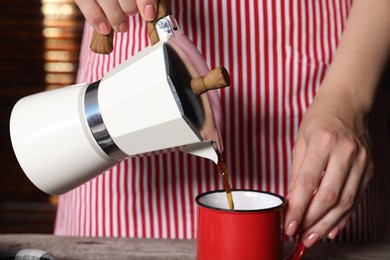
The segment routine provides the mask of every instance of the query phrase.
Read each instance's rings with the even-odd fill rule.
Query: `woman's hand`
[[[345,226],[367,187],[373,173],[373,165],[370,152],[370,142],[364,114],[351,108],[347,98],[339,96],[338,98],[326,92],[318,94],[302,121],[293,152],[293,159],[290,192],[288,196],[288,210],[286,218],[287,234],[292,236],[298,228],[304,231],[302,239],[306,247],[310,247],[319,239],[326,236],[333,239],[341,229]]]
[[[111,28],[118,32],[126,32],[128,29],[128,19],[127,15],[135,15],[138,11],[145,21],[153,21],[156,15],[156,10],[157,0],[75,0],[75,2],[78,6],[88,22],[90,23],[95,30],[101,34],[105,35],[110,34]]]
[[[287,235],[295,235],[297,230],[305,232],[301,235],[304,244],[309,247],[325,235],[333,239],[345,225],[365,190],[373,173],[373,164],[370,153],[370,144],[366,124],[366,118],[370,111],[375,98],[377,87],[386,63],[390,55],[390,15],[390,1],[374,0],[354,0],[344,32],[332,63],[311,106],[306,113],[301,123],[293,153],[293,159],[290,192],[288,196],[288,207],[285,226]]]

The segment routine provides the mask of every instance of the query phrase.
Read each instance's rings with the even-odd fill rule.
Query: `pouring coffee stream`
[[[217,167],[222,178],[224,185],[229,208],[230,210],[234,210],[234,203],[232,195],[231,188],[228,177],[227,167],[225,162],[223,161],[221,153],[218,152],[218,160]]]

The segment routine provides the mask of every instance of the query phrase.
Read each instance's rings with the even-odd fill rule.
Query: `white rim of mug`
[[[201,207],[218,211],[222,211],[234,213],[235,212],[241,212],[241,213],[245,212],[249,213],[258,212],[264,212],[275,211],[280,209],[284,207],[286,203],[286,199],[282,196],[278,194],[270,192],[250,189],[232,189],[231,192],[238,192],[242,191],[247,192],[252,192],[265,194],[273,196],[278,198],[281,199],[282,203],[280,205],[273,207],[262,209],[234,210],[229,209],[210,206],[205,204],[201,202],[200,201],[201,198],[210,194],[219,193],[224,192],[222,193],[226,193],[226,191],[224,190],[217,190],[205,192],[200,194],[196,196],[195,201],[197,205]]]

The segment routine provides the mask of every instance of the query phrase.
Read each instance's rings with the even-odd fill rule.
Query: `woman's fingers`
[[[323,204],[327,204],[323,197],[316,193],[305,217],[305,222],[303,228],[305,231],[302,237],[303,243],[308,247],[312,246],[318,239],[326,236],[332,239],[336,237],[339,231],[344,228],[362,197],[372,176],[373,170],[373,165],[370,161],[367,150],[362,146],[361,146],[357,155],[350,161],[354,162],[349,172],[338,199],[327,205],[323,208],[329,208],[321,218],[322,219],[316,219],[316,211],[319,212],[323,210],[318,205]],[[326,173],[318,191],[321,189],[324,181],[329,182],[325,179],[327,173]],[[338,185],[335,180],[332,185]]]
[[[97,2],[103,11],[106,17],[114,30],[118,32],[126,32],[128,29],[128,19],[126,15],[123,11],[118,1],[97,0]]]
[[[136,0],[118,0],[118,2],[123,12],[130,15],[135,15],[138,11],[138,9]]]
[[[81,0],[75,0],[75,2],[78,6],[86,19],[98,33],[106,35],[109,34],[112,28],[118,32],[126,32],[128,29],[128,19],[127,15],[135,15],[138,11],[145,21],[151,21],[155,19],[157,6],[157,0]]]
[[[291,168],[291,172],[289,186],[289,190],[291,190],[294,185],[296,179],[298,175],[299,169],[300,169],[305,156],[306,146],[305,142],[304,142],[297,140],[297,141],[294,146],[292,157],[293,157]]]
[[[312,199],[309,207],[305,215],[305,221],[303,224],[302,228],[305,229],[311,226],[321,218],[332,208],[337,204],[343,191],[345,184],[348,178],[356,180],[351,186],[356,191],[359,186],[363,169],[364,169],[365,165],[359,165],[356,170],[352,172],[351,168],[355,161],[360,149],[359,144],[352,139],[354,138],[343,137],[338,141],[336,146],[332,150],[328,163],[320,184],[315,194]],[[356,174],[358,176],[349,176],[352,174]]]
[[[157,0],[118,0],[119,4],[121,7],[124,13],[131,15],[133,15],[139,12],[142,17],[145,21],[152,21],[155,19],[157,6]]]
[[[96,31],[100,33],[105,35],[109,34],[111,30],[111,26],[108,20],[107,19],[105,14],[99,5],[95,0],[75,0],[75,2],[78,6],[86,19]]]
[[[295,155],[299,158],[303,158],[300,167],[294,166],[298,171],[294,176],[293,184],[288,196],[288,209],[286,213],[286,234],[290,236],[295,234],[299,225],[301,225],[305,214],[311,200],[318,187],[322,177],[323,172],[327,164],[329,157],[329,144],[325,144],[326,140],[325,140],[317,135],[310,138],[312,141],[307,143],[307,149],[298,152],[304,153],[304,156],[296,152]]]
[[[367,188],[372,177],[372,175],[374,171],[374,166],[372,162],[369,162],[361,184],[358,192],[357,193],[359,197],[356,200],[355,206],[359,205],[358,204],[361,200],[363,196],[365,191]],[[343,216],[342,216],[340,220],[336,221],[335,225],[330,230],[327,234],[327,238],[331,239],[335,239],[338,234],[340,230],[344,229],[344,228],[350,219],[351,216],[354,211],[352,209],[351,212],[349,212]],[[307,233],[310,232],[309,230]]]
[[[157,10],[157,0],[137,0],[137,6],[140,13],[140,14],[145,21],[152,21],[155,19]]]

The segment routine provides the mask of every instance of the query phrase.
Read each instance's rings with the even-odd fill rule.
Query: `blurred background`
[[[12,108],[16,101],[24,96],[45,90],[73,84],[75,81],[81,36],[84,20],[73,0],[0,0],[0,129],[0,233],[52,233],[55,215],[56,197],[47,195],[39,190],[30,182],[21,169],[12,150],[9,134],[9,119]]]

